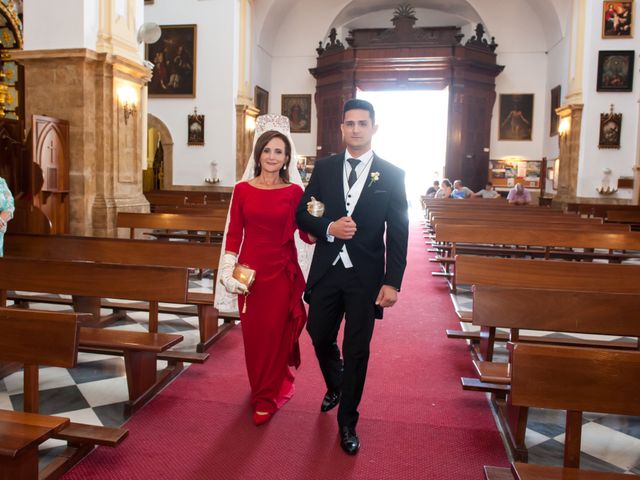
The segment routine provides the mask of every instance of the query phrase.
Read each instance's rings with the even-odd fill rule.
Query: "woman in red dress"
[[[301,187],[289,182],[288,169],[291,158],[291,145],[286,135],[272,129],[259,136],[254,149],[255,166],[254,179],[236,184],[233,194],[224,253],[219,274],[221,282],[229,293],[246,293],[246,287],[231,276],[236,262],[246,265],[256,271],[255,281],[248,295],[239,295],[238,300],[245,351],[247,370],[252,392],[251,401],[256,425],[264,424],[293,396],[295,388],[292,368],[300,365],[298,338],[306,322],[306,314],[302,301],[305,281],[298,262],[294,236],[296,230],[295,211],[303,192]],[[310,242],[308,237],[300,235],[305,241]]]

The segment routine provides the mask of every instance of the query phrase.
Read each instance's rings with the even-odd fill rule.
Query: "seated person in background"
[[[439,189],[437,191],[434,196],[434,198],[448,198],[450,197],[452,192],[452,188],[451,184],[449,180],[445,178],[441,181],[441,185]]]
[[[495,190],[493,185],[492,182],[488,181],[485,186],[485,188],[473,194],[474,197],[478,197],[492,199],[501,197],[500,196],[500,194],[496,191]]]
[[[426,193],[426,197],[429,198],[434,198],[435,195],[439,188],[440,184],[438,180],[433,181],[433,185],[429,187]]]
[[[455,180],[453,185],[454,189],[450,197],[458,199],[463,199],[470,198],[474,194],[468,187],[464,186],[461,180]]]
[[[529,192],[521,183],[517,183],[513,189],[511,189],[507,197],[508,203],[518,205],[527,205],[531,203],[531,196]]]

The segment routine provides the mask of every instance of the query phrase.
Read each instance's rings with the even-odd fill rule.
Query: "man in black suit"
[[[408,233],[408,214],[403,171],[375,155],[371,149],[371,140],[377,129],[374,108],[369,102],[353,99],[345,103],[341,128],[347,151],[317,161],[309,184],[298,207],[296,216],[299,227],[318,238],[307,283],[305,298],[310,304],[307,327],[328,389],[321,406],[323,412],[330,410],[339,403],[338,418],[341,445],[347,454],[356,455],[361,445],[355,430],[359,414],[357,409],[363,392],[369,356],[369,346],[376,318],[382,318],[382,309],[396,304],[406,264]],[[324,216],[317,218],[306,210],[312,196],[325,204]],[[336,340],[343,315],[345,319],[342,359]]]

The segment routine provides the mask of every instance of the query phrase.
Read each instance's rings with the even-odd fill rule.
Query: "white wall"
[[[23,3],[24,25],[24,50],[40,50],[82,48],[95,50],[97,37],[99,12],[98,0],[28,0]]]
[[[611,185],[615,186],[619,176],[633,176],[632,168],[637,154],[639,80],[638,63],[638,52],[640,48],[640,41],[636,32],[636,39],[601,39],[602,26],[601,21],[602,2],[587,2],[585,37],[584,88],[583,94],[584,106],[582,121],[581,143],[578,178],[578,196],[585,197],[602,198],[594,189],[601,184],[604,168],[611,168]],[[598,52],[602,50],[635,50],[634,85],[632,92],[596,92]],[[600,114],[609,112],[612,103],[616,113],[622,113],[621,140],[621,149],[598,149]],[[631,198],[632,190],[626,189],[616,192],[615,198]]]
[[[155,0],[154,4],[145,6],[145,20],[165,25],[197,24],[196,73],[196,98],[149,98],[149,112],[167,124],[173,138],[173,184],[178,185],[205,185],[204,178],[211,176],[210,162],[215,160],[218,164],[218,174],[222,185],[233,185],[235,181],[235,100],[237,68],[236,55],[237,18],[236,2],[232,0],[203,1],[199,0]],[[195,106],[199,113],[205,115],[205,146],[187,146],[187,116],[193,112]]]

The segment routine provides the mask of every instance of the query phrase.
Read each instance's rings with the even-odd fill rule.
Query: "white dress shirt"
[[[347,216],[351,216],[369,177],[369,173],[374,155],[372,149],[359,156],[352,156],[347,149],[345,153],[345,157],[343,161],[343,185],[345,196],[345,207],[347,211]],[[353,267],[345,243],[334,261],[333,265],[337,264],[338,260],[342,260],[344,267],[349,268]],[[357,180],[350,189],[347,182],[352,170],[351,164],[346,159],[354,158],[361,161],[356,167]],[[327,241],[333,242],[335,237],[329,234],[330,224],[327,230]]]

